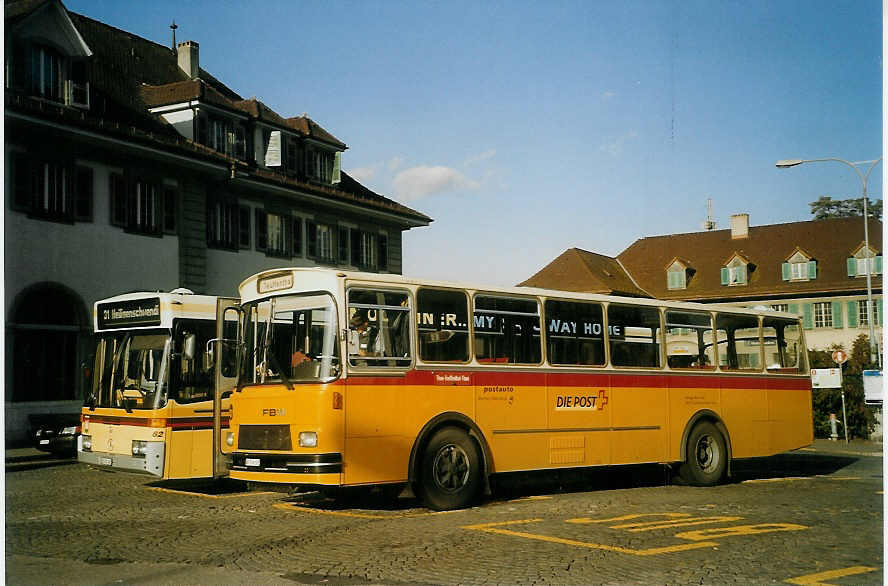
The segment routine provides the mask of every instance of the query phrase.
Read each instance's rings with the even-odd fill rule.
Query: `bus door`
[[[238,328],[240,314],[239,299],[219,297],[217,301],[216,338],[208,342],[206,352],[207,360],[214,363],[213,437],[213,478],[219,478],[228,475],[228,460],[227,453],[232,450],[225,442],[222,421],[222,399],[230,395],[237,382],[237,366],[240,355],[240,338]]]

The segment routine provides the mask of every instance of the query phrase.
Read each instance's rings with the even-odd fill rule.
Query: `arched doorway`
[[[16,298],[8,325],[11,352],[6,353],[11,360],[12,389],[7,388],[7,400],[13,403],[78,400],[82,398],[82,385],[80,367],[80,349],[88,337],[90,329],[83,303],[78,295],[68,288],[56,283],[41,283],[24,289]]]

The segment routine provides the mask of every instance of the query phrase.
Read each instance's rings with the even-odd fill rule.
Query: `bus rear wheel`
[[[686,448],[685,461],[680,469],[680,476],[688,483],[695,486],[713,486],[719,484],[723,479],[727,466],[727,452],[725,438],[712,422],[704,421],[695,425],[688,437]]]
[[[479,494],[482,481],[481,460],[476,443],[465,431],[451,426],[440,430],[433,435],[424,452],[421,465],[421,480],[419,489],[424,503],[433,510],[450,510],[469,506]]]

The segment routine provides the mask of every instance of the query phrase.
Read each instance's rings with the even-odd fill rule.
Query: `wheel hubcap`
[[[720,452],[719,447],[715,439],[710,435],[703,435],[698,440],[696,446],[696,459],[699,466],[704,472],[708,473],[712,472],[718,467],[720,459]]]
[[[468,456],[462,448],[456,445],[450,444],[441,448],[436,455],[433,468],[434,480],[438,487],[444,491],[451,493],[458,491],[465,486],[468,480],[470,468]]]

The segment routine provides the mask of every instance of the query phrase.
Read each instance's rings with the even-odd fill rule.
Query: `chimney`
[[[177,44],[178,63],[179,67],[188,75],[190,79],[197,79],[199,76],[199,43],[190,40]]]
[[[733,214],[730,219],[731,227],[731,239],[743,239],[748,238],[749,232],[749,214],[745,213],[740,214]]]

